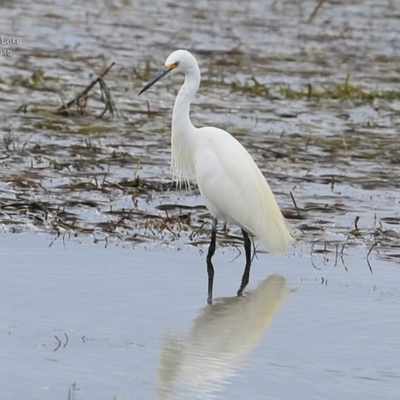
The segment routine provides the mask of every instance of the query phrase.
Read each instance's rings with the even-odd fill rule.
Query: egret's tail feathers
[[[282,214],[279,209],[280,215],[276,217],[275,221],[266,224],[266,229],[263,229],[263,234],[258,236],[260,240],[268,251],[270,253],[276,255],[281,255],[286,253],[291,245],[295,242],[295,240],[289,231],[285,220]]]
[[[259,214],[262,218],[258,217],[258,221],[254,221],[256,228],[254,233],[258,237],[270,254],[279,255],[286,253],[290,246],[295,241],[290,232],[286,221],[265,178],[260,172],[258,177],[259,181],[256,187],[258,188],[261,201],[259,205],[261,210],[257,210]]]

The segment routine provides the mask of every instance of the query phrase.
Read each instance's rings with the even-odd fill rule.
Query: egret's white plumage
[[[180,183],[192,179],[196,181],[207,207],[214,217],[238,226],[243,230],[256,236],[271,254],[284,254],[293,240],[286,223],[272,192],[267,182],[248,151],[232,136],[226,131],[213,127],[195,128],[192,123],[189,116],[191,103],[198,90],[201,79],[200,70],[197,62],[191,53],[185,50],[176,50],[168,57],[162,71],[142,89],[141,94],[170,71],[179,71],[185,74],[185,81],[177,96],[173,110],[171,146],[172,154],[171,170],[173,178]],[[210,254],[210,262],[213,253],[213,249]]]

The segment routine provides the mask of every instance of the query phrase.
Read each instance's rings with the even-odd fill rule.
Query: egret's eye
[[[171,70],[174,69],[175,69],[179,66],[179,62],[178,61],[167,65],[166,67]]]

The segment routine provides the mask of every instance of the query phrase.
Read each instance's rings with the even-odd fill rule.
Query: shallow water
[[[234,297],[239,284],[243,266],[243,256],[236,259],[233,251],[218,252],[215,257],[216,279],[213,306],[206,306],[206,279],[204,255],[191,248],[176,253],[173,249],[113,246],[106,248],[86,241],[79,243],[29,235],[4,235],[2,239],[2,277],[0,285],[0,300],[3,318],[0,331],[1,376],[0,391],[2,398],[65,398],[75,382],[75,398],[121,399],[154,398],[227,398],[232,399],[253,398],[374,398],[397,399],[400,380],[400,347],[399,336],[397,266],[384,261],[374,264],[372,275],[361,252],[356,249],[336,265],[333,257],[314,269],[306,247],[282,259],[261,254],[254,264],[249,289],[243,298]]]
[[[400,254],[400,152],[399,139],[400,7],[395,1],[324,2],[319,10],[314,0],[290,1],[199,1],[195,4],[120,0],[115,2],[62,0],[33,2],[14,0],[0,2],[0,37],[17,36],[23,42],[9,47],[13,54],[0,57],[0,307],[3,317],[0,327],[0,397],[14,399],[196,399],[313,399],[397,399],[400,386],[399,266]],[[258,248],[245,298],[235,298],[244,265],[241,236],[237,228],[220,224],[215,262],[214,305],[207,306],[205,253],[211,219],[195,186],[186,192],[176,189],[169,177],[171,108],[182,77],[163,80],[139,98],[136,93],[161,68],[169,52],[181,47],[190,49],[199,60],[203,81],[191,111],[195,125],[214,125],[228,130],[247,147],[267,178],[299,241],[286,257],[274,258]],[[116,63],[104,78],[117,108],[98,119],[105,106],[98,85],[90,93],[87,102],[61,113],[56,110],[77,95],[112,62]]]

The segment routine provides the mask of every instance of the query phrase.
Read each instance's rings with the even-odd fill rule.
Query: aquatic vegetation
[[[305,89],[301,89],[295,88],[290,85],[272,84],[261,84],[257,78],[253,76],[249,78],[246,84],[242,85],[234,81],[230,85],[231,90],[236,91],[255,96],[270,98],[279,98],[292,100],[295,99],[318,100],[325,100],[352,101],[356,100],[364,102],[371,102],[377,99],[389,101],[393,101],[400,100],[400,89],[387,90],[369,89],[355,83],[350,82],[350,75],[347,75],[342,84],[319,85],[307,84]]]

